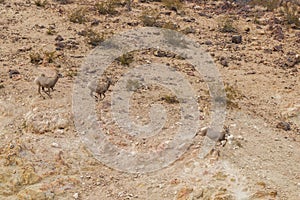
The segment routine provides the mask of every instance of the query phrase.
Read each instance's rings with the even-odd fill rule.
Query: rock
[[[185,187],[183,188],[178,192],[177,197],[176,199],[179,200],[185,200],[189,199],[190,193],[194,190],[191,188],[187,188]]]
[[[247,27],[244,29],[245,33],[249,33],[250,32],[250,28],[248,27]]]
[[[195,22],[195,18],[184,18],[183,21],[186,22]]]
[[[25,122],[27,130],[38,134],[42,134],[46,132],[53,132],[57,129],[63,129],[67,128],[70,124],[70,117],[67,111],[63,108],[59,109],[41,107],[37,107],[25,114]]]
[[[19,75],[21,73],[17,70],[13,69],[9,69],[9,77],[12,78],[16,75]]]
[[[73,195],[74,199],[78,199],[79,197],[79,193],[76,193]]]
[[[221,57],[220,60],[221,65],[225,67],[228,67],[228,59],[224,57]]]
[[[65,39],[60,35],[58,35],[55,39],[55,41],[63,41]]]
[[[212,41],[208,40],[204,42],[204,44],[209,46],[213,44]]]
[[[242,36],[240,35],[233,35],[232,38],[232,43],[238,44],[242,43]]]
[[[44,200],[48,199],[46,198],[46,194],[38,188],[27,188],[23,190],[18,193],[17,196],[19,200],[24,200],[33,199]]]
[[[21,47],[23,48],[19,48],[18,51],[19,52],[24,52],[29,51],[33,48],[31,47]]]
[[[59,146],[59,144],[54,142],[50,145],[53,147],[58,148]]]
[[[100,21],[101,20],[93,19],[91,23],[91,26],[95,26],[99,25]]]
[[[206,136],[208,129],[208,127],[203,127],[202,129],[201,127],[199,134],[198,135],[202,136]]]
[[[286,111],[282,112],[281,115],[285,120],[292,121],[290,122],[297,124],[295,125],[300,126],[300,104],[295,104],[297,105],[294,105],[286,109]]]
[[[282,51],[283,50],[283,46],[281,45],[277,45],[273,47],[273,51]]]
[[[272,32],[272,34],[274,39],[280,41],[284,39],[284,35],[282,27],[280,25],[276,25],[270,29],[274,30]]]
[[[276,125],[276,128],[282,129],[286,131],[292,130],[291,129],[290,124],[286,122],[282,121],[280,122]]]

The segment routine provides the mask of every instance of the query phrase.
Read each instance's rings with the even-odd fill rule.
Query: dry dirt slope
[[[14,1],[0,1],[0,113],[0,168],[0,199],[190,199],[300,199],[300,181],[299,90],[299,62],[300,36],[299,29],[293,25],[286,25],[284,16],[279,11],[268,12],[262,7],[239,7],[219,1],[202,4],[184,3],[184,8],[177,13],[167,8],[160,2],[136,2],[132,4],[132,11],[128,12],[124,5],[116,5],[117,15],[98,14],[94,7],[95,1],[75,1],[65,4],[60,1],[49,1],[43,6],[37,6],[38,1]],[[72,112],[72,94],[73,82],[81,63],[93,47],[88,43],[98,42],[103,32],[105,38],[122,31],[144,26],[145,18],[151,20],[155,19],[155,26],[173,27],[199,42],[213,57],[225,83],[229,103],[225,125],[229,127],[229,133],[235,137],[223,147],[218,147],[220,154],[214,153],[204,159],[198,158],[202,145],[203,137],[197,136],[188,152],[179,160],[167,168],[148,174],[128,174],[111,169],[98,162],[81,141],[73,125]],[[115,62],[107,73],[117,80],[121,77],[121,73],[149,60],[168,63],[186,77],[199,93],[202,118],[205,124],[209,118],[209,95],[198,74],[188,65],[176,58],[159,57],[150,51],[135,52],[133,62],[128,66],[122,66],[120,62]],[[36,75],[43,73],[51,76],[55,67],[66,77],[59,80],[51,99],[43,99],[37,93],[37,87],[31,83]],[[135,99],[132,114],[147,119],[147,113],[139,113],[139,106],[147,108],[152,102],[156,103],[167,94],[163,89],[155,90],[150,88],[144,96],[151,95],[145,100]],[[237,33],[221,32],[219,25],[228,17],[235,22],[229,25],[237,28]],[[80,8],[85,9],[83,23],[72,23],[69,17]],[[112,87],[105,100],[98,104],[98,109],[107,113]],[[238,44],[232,43],[231,38],[234,34],[242,35],[242,43]],[[9,69],[19,70],[20,75],[9,76]],[[169,105],[163,101],[171,113],[176,111],[176,105]],[[287,124],[280,126],[280,122],[288,122],[291,130],[285,131]],[[115,142],[119,142],[118,134],[113,134]],[[150,17],[144,14],[148,8]],[[155,13],[159,13],[158,18],[154,17]],[[151,144],[155,147],[159,142]]]

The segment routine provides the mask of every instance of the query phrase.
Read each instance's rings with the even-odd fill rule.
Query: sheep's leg
[[[38,85],[38,92],[41,96],[40,88],[40,85]]]
[[[50,91],[50,86],[48,89],[48,94],[49,98],[51,98]]]
[[[44,99],[46,98],[42,95],[40,90],[41,86],[39,84],[38,88],[38,92],[43,99]]]
[[[50,88],[48,88],[47,92],[45,89],[44,91],[49,97],[50,99],[51,97],[50,92]]]

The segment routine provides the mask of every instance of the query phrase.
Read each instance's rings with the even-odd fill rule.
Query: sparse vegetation
[[[293,24],[297,26],[300,26],[300,17],[299,12],[297,5],[289,3],[286,3],[282,8],[281,12],[282,12],[284,16],[287,23],[289,24]]]
[[[166,102],[166,103],[171,104],[179,103],[179,101],[176,96],[165,95],[165,96],[160,99]]]
[[[116,10],[116,7],[117,1],[107,1],[109,2],[104,2],[96,3],[95,6],[96,9],[99,14],[105,15],[109,14],[110,15],[114,15],[118,13]]]
[[[131,53],[128,53],[124,54],[118,58],[116,60],[120,62],[121,64],[121,65],[125,66],[129,66],[131,62],[132,63],[133,62],[133,58],[134,58],[132,54]]]
[[[36,6],[41,7],[45,7],[48,3],[48,1],[46,0],[36,0],[35,3]]]
[[[93,45],[91,46],[96,46],[100,44],[100,43],[104,41],[104,35],[96,32],[91,29],[89,29],[86,31],[86,35],[88,39],[88,44]]]
[[[173,10],[177,12],[178,11],[181,9],[182,9],[183,5],[181,1],[179,0],[162,0],[163,5],[167,8],[171,10]]]
[[[234,20],[231,18],[227,16],[223,18],[219,21],[218,27],[219,25],[219,29],[221,32],[228,33],[233,32],[237,32],[237,29],[234,23]]]
[[[71,22],[76,23],[82,24],[86,22],[87,21],[86,14],[86,10],[82,8],[75,10],[70,16],[69,18]]]
[[[53,27],[48,27],[47,30],[46,34],[47,32],[47,35],[53,35],[57,33]]]
[[[178,26],[176,23],[170,22],[165,22],[164,24],[163,22],[162,28],[164,28],[172,30],[177,30]]]
[[[61,4],[69,4],[73,2],[72,0],[54,0],[57,2]]]
[[[53,63],[56,57],[55,52],[56,51],[51,51],[53,52],[44,52],[45,58],[44,56],[44,61],[48,63]]]
[[[283,0],[252,0],[250,3],[253,5],[262,6],[266,8],[268,12],[269,11],[272,11],[280,6],[280,5],[282,1]]]
[[[28,56],[30,56],[30,62],[34,64],[38,64],[42,63],[43,59],[41,55],[40,54],[36,52],[37,53],[32,53]]]
[[[153,26],[158,26],[158,21],[159,17],[156,11],[152,10],[151,11],[147,10],[149,11],[144,11],[140,17],[140,19],[142,22],[144,26],[155,27]]]
[[[138,90],[141,86],[141,85],[138,80],[132,80],[130,79],[127,81],[126,88],[128,91],[134,91]]]
[[[3,89],[4,87],[4,85],[2,84],[0,84],[0,89]]]
[[[226,99],[227,101],[226,102],[228,107],[231,108],[239,108],[239,106],[237,100],[240,100],[242,97],[241,93],[233,86],[227,84],[225,85]]]

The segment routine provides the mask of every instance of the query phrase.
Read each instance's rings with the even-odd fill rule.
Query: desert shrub
[[[300,22],[299,17],[300,19],[298,7],[296,4],[289,3],[285,3],[287,4],[284,4],[281,11],[285,17],[286,22],[289,24],[295,24],[296,26],[300,26]]]
[[[170,22],[165,22],[162,24],[162,28],[173,30],[177,30],[178,29],[178,25],[176,23]]]
[[[181,9],[182,9],[183,5],[181,1],[179,0],[162,0],[163,5],[167,8],[171,10],[177,11]]]
[[[127,53],[125,54],[124,54],[116,59],[116,60],[120,62],[121,65],[125,66],[129,66],[131,62],[132,63],[133,62],[133,58],[134,58],[132,54],[131,53]]]
[[[118,5],[122,5],[123,7],[123,3],[119,0],[110,0],[110,1],[97,3],[96,2],[95,7],[98,13],[104,15],[114,15],[118,13],[116,9],[116,8]]]
[[[127,91],[137,91],[141,86],[140,82],[137,80],[133,80],[129,79],[126,84],[126,87]]]
[[[225,84],[226,100],[227,106],[230,108],[239,108],[238,101],[238,100],[242,99],[242,95],[239,90],[235,87],[231,85],[227,84]]]
[[[41,63],[43,59],[41,55],[38,53],[32,53],[28,56],[30,56],[30,62],[34,64],[40,64]]]
[[[53,52],[44,52],[44,61],[48,63],[53,63],[54,62],[56,57],[55,52],[56,51],[51,51]]]
[[[69,4],[74,2],[71,0],[54,0],[57,2],[61,4]]]
[[[158,21],[159,17],[156,11],[152,10],[149,10],[145,11],[141,14],[140,19],[144,26],[155,27],[153,26],[158,26]]]
[[[165,95],[165,96],[160,99],[166,102],[166,103],[171,104],[179,103],[179,101],[176,97],[176,96]]]
[[[47,35],[53,35],[57,33],[53,27],[48,27],[47,30],[46,34],[47,32]]]
[[[34,2],[36,6],[41,7],[45,7],[47,5],[48,1],[47,0],[41,1],[43,0],[37,0]]]
[[[86,22],[87,20],[86,15],[85,17],[86,13],[86,10],[82,8],[76,10],[72,13],[71,14],[69,18],[71,22],[76,23],[82,24]]]
[[[225,33],[232,32],[237,32],[237,29],[233,19],[227,16],[223,18],[219,21],[218,26],[220,31]]]
[[[95,47],[96,46],[100,44],[100,43],[104,41],[104,34],[101,34],[96,32],[91,29],[87,29],[89,30],[86,30],[86,35],[88,39],[88,44],[89,44]]]
[[[268,11],[272,11],[280,6],[281,0],[252,0],[250,3],[253,5],[262,6],[268,9],[266,10]]]

